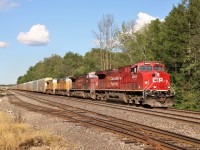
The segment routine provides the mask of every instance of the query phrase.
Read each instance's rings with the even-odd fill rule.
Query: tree
[[[146,25],[142,28],[138,30],[135,30],[135,25],[134,21],[133,21],[126,23],[124,22],[122,25],[121,29],[118,34],[119,46],[123,53],[127,55],[128,60],[129,64],[131,63],[135,63],[141,61],[143,61],[156,60],[153,51],[154,51],[154,48],[158,48],[157,47],[156,43],[159,38],[161,22],[158,20],[155,21],[149,25]]]
[[[195,81],[193,83],[198,90],[200,89],[200,41],[199,43],[200,35],[200,9],[199,11],[200,5],[200,1],[198,0],[190,0],[188,3],[188,9],[187,13],[188,15],[189,33],[189,38],[190,36],[188,48],[187,55],[185,63],[184,70],[186,74],[186,77],[190,79],[189,82]]]
[[[84,73],[84,69],[82,68],[83,64],[83,56],[80,55],[76,53],[71,52],[67,52],[63,58],[63,65],[64,65],[62,69],[63,73],[64,71],[65,76],[79,75]]]
[[[165,52],[164,50],[163,52],[163,24],[159,19],[155,19],[157,20],[153,20],[148,26],[148,29],[146,35],[147,33],[147,54],[148,60],[161,61],[163,60],[163,56]]]
[[[124,59],[126,65],[127,64],[134,63],[140,60],[139,55],[138,57],[138,52],[136,48],[137,41],[136,36],[136,35],[133,29],[134,29],[135,22],[133,21],[129,21],[131,22],[123,22],[121,28],[118,32],[118,46],[121,51],[126,57],[126,59]]]
[[[43,77],[50,77],[55,78],[62,77],[65,75],[62,72],[62,68],[63,64],[62,66],[63,62],[62,57],[58,56],[60,55],[55,55],[56,54],[52,55],[52,56],[48,58],[44,58],[43,63],[44,70],[43,75]]]
[[[97,45],[98,45],[101,50],[101,69],[103,70],[107,69],[111,69],[112,65],[111,62],[112,56],[112,52],[115,46],[116,42],[116,27],[114,25],[114,19],[113,15],[109,14],[110,15],[103,15],[103,17],[98,23],[98,32],[93,32],[96,38]]]
[[[166,18],[165,21],[163,25],[164,34],[162,35],[163,37],[163,49],[161,50],[165,51],[163,58],[164,63],[165,63],[169,70],[169,72],[180,73],[184,61],[186,56],[188,41],[189,41],[188,30],[188,22],[186,10],[186,7],[183,2],[182,4],[179,4],[176,8],[175,6]]]
[[[94,71],[101,70],[101,58],[99,56],[101,55],[102,51],[101,49],[94,48],[92,49],[90,50],[92,51],[87,52],[84,57],[84,64],[86,71],[85,69],[85,73],[88,72]]]
[[[177,92],[176,95],[176,106],[179,107],[189,109],[199,109],[200,99],[199,100],[200,92],[200,69],[199,71],[200,65],[199,59],[200,53],[200,45],[198,41],[200,37],[200,9],[199,11],[200,4],[200,0],[183,0],[181,4],[174,8],[166,18],[164,24],[164,29],[163,27],[164,32],[163,37],[164,45],[163,50],[165,51],[163,59],[165,64],[166,64],[169,71],[172,75],[172,80],[176,85]]]

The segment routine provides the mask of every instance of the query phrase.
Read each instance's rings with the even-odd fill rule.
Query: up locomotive
[[[173,89],[170,85],[170,75],[164,71],[164,64],[156,62],[140,62],[135,64],[122,67],[118,69],[108,70],[103,71],[91,72],[81,76],[75,76],[59,79],[46,78],[17,85],[11,87],[14,89],[55,94],[85,98],[89,98],[97,100],[103,100],[122,101],[126,103],[132,103],[138,105],[146,105],[152,107],[168,107],[172,106],[175,93]]]

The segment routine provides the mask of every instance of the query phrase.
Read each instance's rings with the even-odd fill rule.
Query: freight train
[[[61,95],[72,96],[84,98],[88,98],[96,100],[101,100],[105,101],[107,100],[118,101],[122,101],[126,103],[131,103],[137,105],[146,105],[152,107],[168,107],[172,106],[175,93],[173,89],[170,85],[170,75],[164,71],[164,64],[156,62],[140,62],[138,63],[111,70],[92,72],[79,76],[72,76],[64,78],[57,79],[49,78],[45,78],[25,83],[12,86],[11,89],[38,92]]]

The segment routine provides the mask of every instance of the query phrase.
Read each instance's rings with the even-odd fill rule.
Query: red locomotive
[[[141,62],[139,63],[123,67],[116,69],[104,71],[99,71],[95,73],[90,73],[83,76],[77,77],[73,77],[72,80],[73,85],[70,91],[70,95],[96,99],[101,100],[115,100],[124,101],[127,103],[131,103],[144,105],[148,105],[152,107],[168,107],[173,104],[174,90],[170,86],[170,75],[164,71],[164,65],[160,63],[154,62]]]

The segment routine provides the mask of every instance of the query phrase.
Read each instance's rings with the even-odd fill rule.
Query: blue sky
[[[24,75],[30,66],[34,66],[36,63],[53,54],[57,54],[63,57],[68,51],[71,51],[83,55],[94,47],[97,47],[94,43],[95,37],[91,31],[97,31],[97,22],[100,21],[103,15],[111,14],[114,16],[115,24],[119,27],[123,21],[138,20],[138,14],[144,13],[148,17],[155,17],[160,19],[164,19],[172,9],[174,4],[175,6],[182,1],[180,0],[100,0],[72,0],[6,0],[0,0],[0,18],[1,22],[0,29],[0,84],[14,84],[19,76]]]

